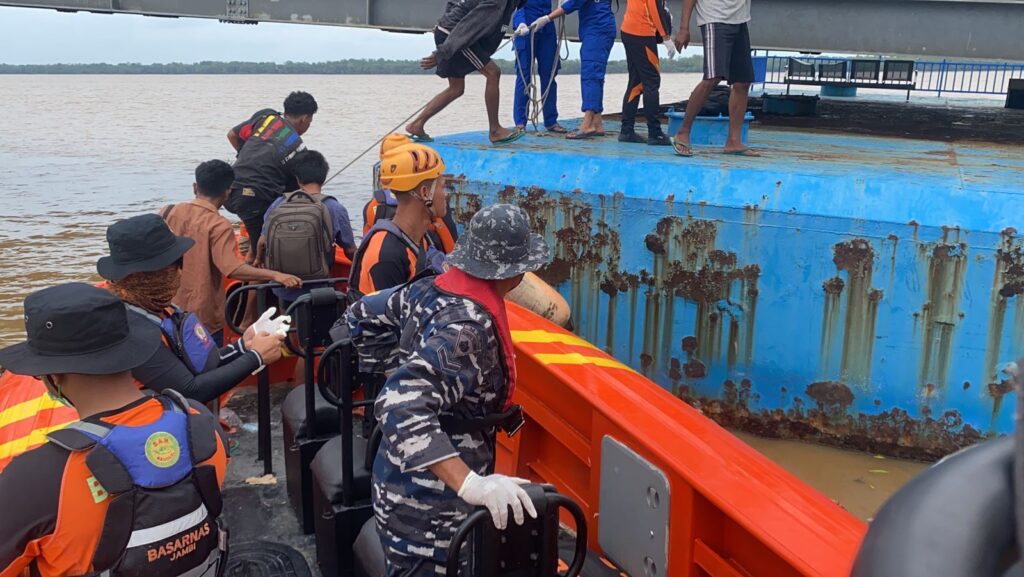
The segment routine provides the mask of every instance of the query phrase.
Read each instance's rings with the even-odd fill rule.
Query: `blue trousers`
[[[596,29],[585,27],[581,21],[580,34],[582,44],[580,52],[581,64],[580,76],[581,80],[582,111],[603,112],[604,83],[608,59],[615,40],[616,32],[614,27],[609,28],[602,26]]]
[[[551,79],[550,88],[543,108],[544,126],[550,127],[556,124],[558,119],[557,102],[557,81],[552,78],[552,67],[556,66],[559,70],[557,33],[554,24],[549,23],[535,34],[533,44],[535,54],[531,54],[531,44],[530,37],[517,37],[514,41],[517,63],[517,69],[513,109],[513,115],[516,126],[525,126],[527,122],[527,108],[529,100],[526,91],[527,86],[523,79],[530,81],[531,58],[536,58],[539,77],[537,93],[540,97]],[[522,22],[530,25],[518,11],[513,19],[513,29]]]

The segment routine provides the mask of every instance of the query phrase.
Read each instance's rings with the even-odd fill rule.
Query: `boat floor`
[[[260,540],[271,541],[287,545],[301,552],[308,564],[313,575],[320,575],[316,560],[314,535],[301,535],[299,523],[289,503],[286,490],[284,457],[280,405],[291,388],[288,384],[271,387],[272,406],[271,417],[272,426],[271,443],[275,481],[266,485],[246,482],[263,476],[263,464],[258,459],[258,441],[256,429],[257,401],[256,389],[249,387],[239,388],[226,406],[239,416],[241,422],[230,423],[236,430],[228,436],[238,443],[232,454],[223,488],[225,514],[230,531],[232,544]]]
[[[257,390],[253,387],[237,388],[226,407],[238,417],[238,421],[229,423],[235,429],[228,437],[238,445],[233,451],[222,491],[224,498],[224,514],[229,528],[232,548],[244,543],[266,541],[286,545],[301,553],[308,564],[311,576],[319,577],[321,573],[316,561],[316,543],[314,535],[303,535],[287,495],[280,406],[293,385],[281,384],[271,386],[272,458],[274,477],[265,479],[262,461],[258,461],[257,414]],[[589,555],[581,577],[619,577],[619,572],[606,566],[594,555]],[[560,539],[560,550],[571,549],[574,538],[563,529]]]
[[[1004,109],[998,100],[936,99],[932,102],[916,99],[910,103],[873,97],[847,98],[822,98],[817,102],[817,116],[799,116],[768,115],[760,113],[763,97],[751,96],[748,107],[760,125],[814,131],[840,132],[876,136],[901,137],[949,142],[956,141],[973,141],[1003,144],[1024,144],[1024,110]],[[663,115],[670,109],[685,110],[685,101],[661,105],[662,120],[668,121]],[[608,115],[609,119],[618,120],[619,115]]]

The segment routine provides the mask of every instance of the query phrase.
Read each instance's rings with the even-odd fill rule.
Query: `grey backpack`
[[[285,193],[283,202],[270,212],[267,219],[266,268],[293,275],[305,280],[312,280],[329,278],[334,260],[334,236],[331,216],[324,202],[328,197],[321,194],[311,194],[302,190]]]

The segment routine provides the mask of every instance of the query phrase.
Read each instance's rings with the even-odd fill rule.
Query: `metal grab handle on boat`
[[[576,525],[576,538],[573,558],[565,574],[559,577],[577,577],[581,572],[586,559],[588,534],[586,519],[581,508],[576,502],[557,492],[553,485],[540,485],[547,502],[538,507],[538,515],[546,514],[549,508],[565,508],[573,518]],[[458,577],[459,559],[462,548],[474,529],[482,523],[491,519],[489,511],[485,509],[477,509],[459,527],[452,538],[447,552],[446,577]],[[510,518],[509,523],[515,523]],[[534,504],[539,505],[535,499]]]
[[[330,404],[338,408],[343,408],[343,401],[327,386],[330,376],[328,372],[330,364],[327,362],[330,357],[340,352],[343,346],[349,343],[343,341],[339,341],[333,343],[322,352],[317,374],[317,385],[324,399]],[[352,403],[353,408],[368,406],[373,404],[373,400],[364,399]],[[361,385],[353,382],[351,388],[353,392],[358,389]]]
[[[282,284],[275,282],[269,282],[260,284],[242,284],[232,290],[227,296],[225,300],[225,326],[233,332],[239,335],[244,334],[244,329],[238,326],[231,317],[230,313],[234,308],[235,302],[245,293],[251,291],[262,292],[265,300],[266,291],[276,288],[286,288]],[[337,284],[343,282],[347,282],[348,278],[330,278],[306,281],[303,281],[303,288],[323,284]],[[263,306],[259,307],[258,314],[262,314],[266,308],[264,300]]]

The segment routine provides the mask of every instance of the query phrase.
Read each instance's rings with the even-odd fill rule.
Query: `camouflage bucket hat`
[[[446,259],[449,264],[477,278],[493,280],[510,278],[523,273],[537,270],[548,262],[549,251],[547,243],[541,235],[530,232],[528,215],[521,208],[508,204],[495,204],[482,209],[473,216],[464,234],[460,236],[453,251]]]

